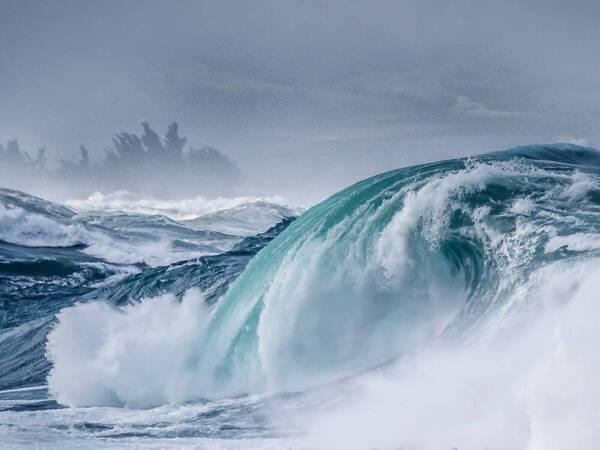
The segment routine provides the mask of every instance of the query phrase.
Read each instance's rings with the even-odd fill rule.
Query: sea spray
[[[190,372],[186,364],[186,357],[197,329],[203,327],[208,315],[207,306],[201,293],[195,289],[190,289],[180,302],[171,294],[129,305],[122,310],[103,302],[95,302],[64,310],[58,316],[58,324],[48,338],[47,351],[55,366],[47,379],[59,403],[71,406],[122,406],[145,408],[171,403],[177,403],[187,399],[203,374]]]

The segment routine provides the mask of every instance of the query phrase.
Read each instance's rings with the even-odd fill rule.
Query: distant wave
[[[178,221],[187,221],[191,224],[197,223],[201,230],[200,224],[205,224],[216,231],[227,232],[219,226],[225,227],[230,226],[234,235],[239,229],[243,235],[254,234],[265,231],[285,217],[293,217],[299,215],[304,209],[289,204],[281,197],[277,196],[267,197],[257,197],[247,196],[228,198],[205,198],[201,196],[180,200],[167,200],[143,196],[123,191],[109,194],[97,192],[84,199],[72,199],[65,202],[67,206],[79,211],[125,212],[149,215],[162,215]]]
[[[251,197],[225,198],[211,200],[198,197],[189,200],[171,201],[140,197],[124,192],[107,195],[97,193],[86,199],[67,201],[70,209],[21,192],[0,188],[0,241],[30,247],[65,247],[82,246],[85,253],[108,261],[121,264],[144,263],[153,266],[168,264],[177,261],[226,251],[244,237],[262,233],[286,218],[298,216],[302,210],[285,204],[279,197],[264,199]]]
[[[11,243],[32,247],[67,247],[84,244],[88,241],[88,234],[84,228],[77,224],[69,224],[69,218],[61,219],[52,218],[41,213],[28,211],[18,207],[8,208],[0,203],[0,240]]]

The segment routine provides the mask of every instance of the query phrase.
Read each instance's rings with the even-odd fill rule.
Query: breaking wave
[[[174,349],[161,323],[131,333],[131,323],[153,322],[150,311],[170,308],[175,316],[190,303],[150,300],[124,310],[103,309],[97,331],[111,329],[110,333],[97,335],[87,317],[96,315],[89,306],[64,311],[49,339],[50,356],[55,365],[48,382],[60,401],[73,405],[111,404],[145,407],[204,398],[221,398],[246,393],[302,390],[367,371],[432,345],[469,342],[476,336],[496,336],[548,302],[544,287],[550,274],[569,271],[597,256],[598,231],[600,156],[595,150],[567,146],[525,147],[474,158],[439,162],[386,173],[353,185],[306,212],[254,259],[213,308],[194,318],[195,328],[182,323],[186,343]],[[169,374],[135,363],[139,354],[169,355]],[[563,303],[573,296],[580,280],[574,275],[554,297]],[[153,373],[152,389],[140,388],[138,374]],[[91,341],[79,333],[82,322],[91,335]],[[102,376],[88,377],[90,366]],[[82,381],[75,385],[65,380],[74,377]],[[123,330],[129,338],[117,338]]]
[[[600,152],[571,144],[526,147],[396,170],[361,181],[306,211],[297,220],[285,219],[293,210],[264,199],[247,200],[213,211],[152,203],[152,211],[116,205],[102,196],[95,205],[69,204],[74,210],[39,202],[39,213],[30,209],[36,202],[21,193],[4,206],[4,228],[0,251],[5,258],[0,268],[0,286],[12,301],[0,340],[0,381],[18,393],[0,392],[0,410],[6,396],[27,396],[36,408],[52,408],[52,414],[30,412],[26,426],[18,413],[1,415],[0,428],[10,438],[18,429],[43,430],[60,441],[71,434],[119,439],[156,438],[258,438],[260,442],[240,441],[240,445],[298,448],[541,449],[598,448],[597,406],[600,402],[600,359],[596,350],[600,251]],[[133,247],[163,235],[169,259],[130,266],[90,252],[102,233],[114,249],[121,240]],[[249,236],[256,228],[249,218],[284,221],[261,235]],[[48,374],[49,398],[42,401],[28,392]],[[42,230],[57,247],[31,247]],[[213,251],[197,258],[190,247],[212,245]],[[44,301],[34,304],[18,300],[37,298],[43,277]],[[34,212],[58,225],[30,219]],[[72,407],[60,411],[54,401]]]

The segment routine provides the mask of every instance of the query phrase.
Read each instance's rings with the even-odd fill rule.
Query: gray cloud
[[[404,164],[523,143],[581,138],[594,145],[600,138],[600,4],[595,1],[467,1],[441,2],[414,1],[262,1],[253,2],[155,1],[61,1],[1,0],[0,11],[0,141],[16,136],[32,146],[46,144],[54,154],[69,154],[82,142],[97,153],[106,145],[112,132],[136,128],[143,119],[161,127],[176,119],[194,142],[212,144],[239,160],[246,172],[249,188],[259,190],[283,189],[300,198],[316,198],[362,176]]]

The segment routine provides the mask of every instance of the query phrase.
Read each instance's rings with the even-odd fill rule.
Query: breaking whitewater
[[[117,193],[57,204],[20,192],[0,189],[0,448],[244,448],[511,449],[600,449],[600,326],[600,151],[572,145],[528,146],[396,170],[361,181],[305,211],[289,206],[279,198],[194,199],[169,202]]]

